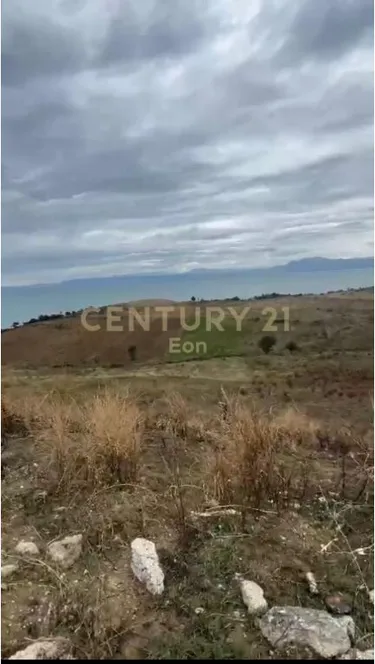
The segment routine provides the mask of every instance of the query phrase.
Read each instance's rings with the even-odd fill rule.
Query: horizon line
[[[287,262],[269,266],[257,267],[237,267],[223,268],[219,267],[211,268],[194,268],[179,272],[145,272],[134,274],[116,274],[96,276],[79,277],[53,282],[42,282],[23,284],[5,285],[1,284],[1,289],[29,288],[50,287],[82,281],[105,280],[127,278],[133,278],[152,277],[156,278],[166,276],[174,277],[192,274],[221,272],[225,273],[264,271],[287,267],[290,265],[312,261],[336,262],[341,261],[374,261],[374,255],[359,257],[350,257],[330,258],[322,256],[313,256],[300,259],[294,259]]]

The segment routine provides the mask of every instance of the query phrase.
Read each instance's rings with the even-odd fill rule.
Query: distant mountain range
[[[248,278],[255,276],[274,275],[278,273],[287,274],[294,273],[331,272],[364,269],[374,269],[374,257],[339,259],[332,259],[316,257],[291,261],[285,264],[269,267],[257,268],[211,269],[201,268],[179,273],[146,273],[138,274],[105,276],[101,277],[73,279],[51,284],[44,283],[28,286],[4,286],[3,290],[19,290],[45,288],[55,289],[61,287],[67,288],[86,285],[92,287],[99,286],[122,283],[129,280],[137,280],[142,282],[171,279],[185,279],[190,275],[196,277],[200,275],[222,275],[226,274],[239,275]]]
[[[11,325],[13,321],[25,321],[40,315],[76,310],[90,306],[102,306],[118,302],[125,302],[146,299],[172,299],[176,301],[187,301],[193,296],[202,299],[223,299],[237,297],[244,299],[270,293],[314,293],[371,287],[374,282],[374,261],[373,257],[345,259],[331,259],[315,257],[299,260],[295,260],[283,265],[266,268],[214,269],[201,269],[178,273],[130,274],[126,275],[75,279],[55,283],[24,286],[2,286],[2,327]]]
[[[214,270],[202,268],[191,270],[188,274],[208,274],[239,273],[248,275],[255,274],[269,274],[279,272],[286,273],[305,272],[319,272],[342,271],[361,269],[374,269],[374,257],[342,259],[332,259],[317,257],[313,257],[304,259],[294,260],[285,264],[269,267],[259,268],[223,269],[216,269]]]
[[[281,267],[271,268],[273,270],[278,270],[283,269],[289,272],[305,272],[322,271],[326,272],[331,271],[340,270],[344,271],[354,269],[359,269],[374,268],[374,257],[344,259],[330,259],[318,257],[309,258],[300,260],[292,261]]]

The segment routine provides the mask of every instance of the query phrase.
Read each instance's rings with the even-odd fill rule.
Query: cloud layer
[[[200,267],[254,267],[271,265],[306,256],[348,257],[372,255],[373,183],[373,0],[287,0],[125,0],[9,0],[2,8],[3,159],[2,188],[3,278],[4,285],[59,281],[75,277],[150,272],[179,272]]]

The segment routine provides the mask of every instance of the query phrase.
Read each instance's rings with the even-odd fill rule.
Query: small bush
[[[265,354],[268,354],[276,344],[276,338],[272,335],[265,335],[259,340],[258,345]]]
[[[286,343],[285,348],[291,352],[296,352],[300,350],[299,346],[298,345],[295,341],[291,340]]]

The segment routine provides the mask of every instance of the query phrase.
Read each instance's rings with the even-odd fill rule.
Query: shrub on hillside
[[[268,354],[276,344],[276,338],[272,335],[265,335],[259,340],[258,345],[265,354]]]

